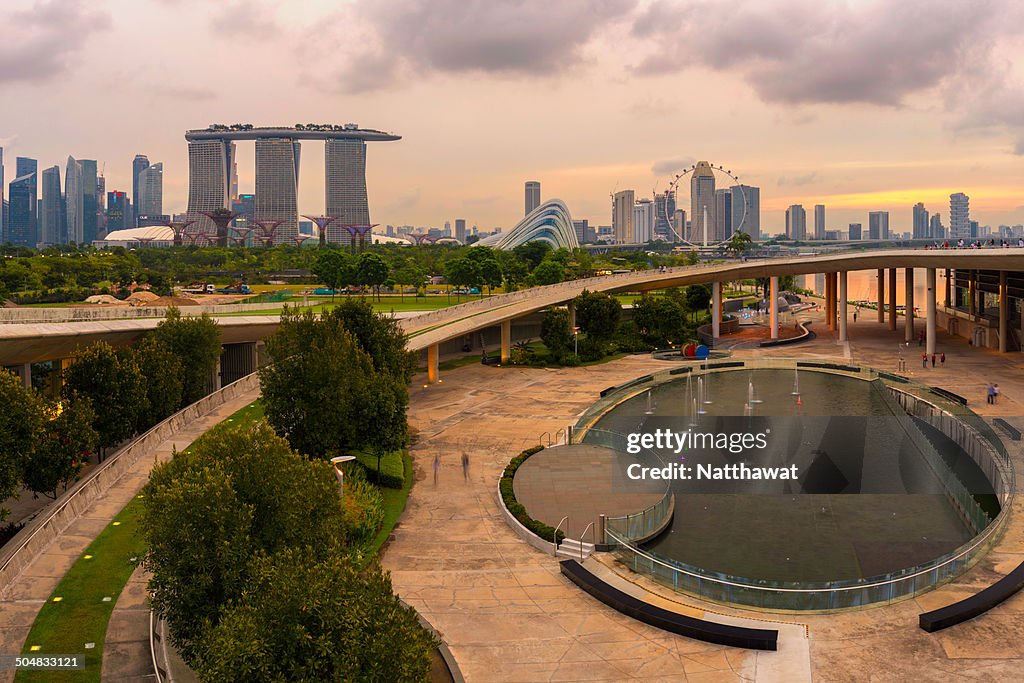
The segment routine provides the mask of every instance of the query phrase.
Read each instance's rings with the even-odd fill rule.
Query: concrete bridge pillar
[[[905,342],[911,342],[914,340],[914,272],[912,268],[905,268]]]
[[[501,361],[503,364],[508,362],[510,358],[511,346],[511,319],[508,319],[501,322]]]
[[[838,273],[838,295],[839,317],[839,338],[840,342],[844,342],[848,341],[847,303],[848,298],[847,293],[848,280],[846,271],[842,271]]]
[[[890,331],[896,331],[896,288],[897,272],[896,268],[889,268],[889,285],[888,289],[889,309],[889,321],[888,326]]]
[[[952,279],[952,271],[948,267],[945,271],[945,305],[947,308],[951,307]]]
[[[929,356],[936,352],[936,269],[929,267],[926,271],[926,351]]]
[[[830,320],[832,329],[837,331],[838,327],[838,272],[830,273],[831,283],[831,299],[832,301],[831,316]]]
[[[832,329],[834,317],[832,313],[832,309],[834,297],[833,298],[831,273],[824,273],[825,281],[825,321],[827,329]]]
[[[713,339],[717,340],[720,336],[720,332],[722,315],[721,286],[721,282],[715,280],[712,284],[712,325]]]
[[[567,308],[569,320],[570,333],[574,330],[576,326],[576,309],[574,301],[570,301],[567,305]]]
[[[877,269],[877,319],[878,323],[884,323],[885,321],[884,307],[885,297],[885,269]]]
[[[1009,301],[1006,271],[1000,271],[999,278],[999,353],[1006,353],[1008,348]]]
[[[779,312],[778,308],[779,288],[779,279],[777,275],[770,278],[769,310],[770,328],[770,338],[774,340],[779,338]]]
[[[439,344],[432,344],[427,349],[427,376],[428,384],[432,384],[437,382],[439,378]]]

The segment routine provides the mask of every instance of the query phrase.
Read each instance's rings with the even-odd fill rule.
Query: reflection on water
[[[890,398],[882,384],[822,372],[762,369],[709,373],[702,382],[684,377],[658,386],[611,409],[594,427],[624,434],[661,429],[733,434],[739,432],[768,433],[767,448],[732,453],[727,449],[654,449],[664,461],[718,468],[742,462],[751,467],[798,467],[798,481],[673,480],[676,506],[671,528],[646,546],[653,552],[697,567],[738,577],[779,581],[816,582],[869,577],[927,562],[962,545],[974,535],[952,505],[919,445],[929,442],[974,496],[992,498],[992,487],[971,459],[952,442],[930,433],[927,442],[910,438],[911,419]],[[613,485],[630,485],[622,476]]]

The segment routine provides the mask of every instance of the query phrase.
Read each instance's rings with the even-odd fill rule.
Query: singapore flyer
[[[741,231],[747,232],[749,203],[746,188],[732,171],[720,165],[715,166],[706,161],[700,161],[677,174],[670,180],[668,189],[676,198],[677,206],[687,206],[688,228],[684,220],[682,224],[673,217],[667,217],[669,226],[676,241],[693,247],[712,248],[721,246],[728,242],[732,234]],[[733,193],[739,192],[739,198],[730,196],[729,201],[722,200],[720,191],[727,188]],[[718,216],[723,210],[726,215]],[[688,205],[683,199],[689,198]]]

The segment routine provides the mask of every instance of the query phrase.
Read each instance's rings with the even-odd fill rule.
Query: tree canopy
[[[197,317],[184,317],[178,308],[172,306],[167,312],[165,319],[160,322],[153,334],[157,342],[174,354],[181,363],[183,384],[180,404],[181,408],[195,402],[206,395],[221,354],[220,329],[207,312]]]

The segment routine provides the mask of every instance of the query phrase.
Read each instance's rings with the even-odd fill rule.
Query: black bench
[[[978,616],[995,607],[1024,588],[1024,563],[1021,563],[1009,574],[999,581],[978,593],[953,604],[919,615],[919,627],[930,633],[958,624]]]
[[[571,559],[560,562],[561,572],[579,587],[597,599],[616,610],[646,624],[674,633],[706,642],[735,647],[773,651],[777,650],[778,631],[741,627],[707,621],[669,611],[642,601],[606,583],[591,573],[576,561]]]
[[[1012,441],[1021,441],[1021,432],[1010,424],[1005,420],[1001,418],[994,418],[993,423],[1002,429]]]
[[[940,396],[963,406],[968,406],[968,400],[964,397],[950,391],[936,387],[929,387],[930,392]]]

